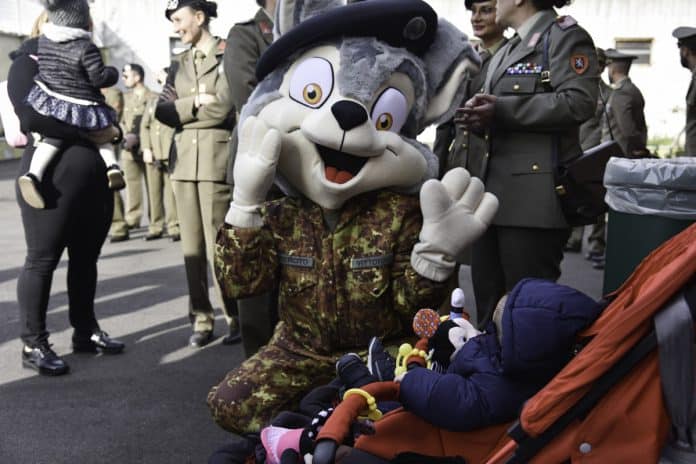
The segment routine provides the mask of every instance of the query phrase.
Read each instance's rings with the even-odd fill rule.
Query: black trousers
[[[76,334],[87,335],[99,328],[94,311],[94,299],[97,281],[97,261],[110,225],[113,209],[113,196],[108,187],[105,165],[97,150],[91,145],[70,145],[66,143],[63,151],[56,156],[44,175],[41,190],[46,202],[46,209],[36,209],[26,204],[16,188],[17,200],[20,208],[27,247],[26,261],[18,279],[17,294],[20,311],[21,338],[26,345],[35,346],[47,340],[49,333],[46,328],[46,315],[53,275],[64,249],[68,251],[68,270],[67,281],[70,322]],[[30,146],[25,151],[21,162],[20,173],[27,172],[34,148]]]
[[[552,229],[494,226],[490,226],[484,234],[472,247],[472,280],[476,302],[479,328],[484,328],[491,321],[493,312],[500,298],[509,291],[521,280],[528,277],[549,279],[555,281],[561,276],[560,264],[563,258],[563,250],[572,229]]]

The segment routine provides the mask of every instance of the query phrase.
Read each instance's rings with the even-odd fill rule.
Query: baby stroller
[[[341,463],[454,462],[495,464],[504,463],[652,463],[661,462],[696,463],[696,416],[694,326],[696,319],[696,223],[650,253],[618,290],[606,296],[609,303],[600,317],[579,336],[586,343],[579,353],[539,392],[526,403],[517,422],[468,432],[452,432],[437,428],[402,409],[390,412],[375,424],[376,434],[359,437],[350,451],[341,459]],[[353,394],[339,405],[319,434],[314,459],[317,464],[333,462],[338,443],[342,443],[351,424],[367,406],[367,399]],[[379,401],[398,398],[398,383],[381,381],[362,387]]]

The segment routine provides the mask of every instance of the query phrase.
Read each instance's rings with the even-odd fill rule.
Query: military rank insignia
[[[542,66],[534,63],[526,62],[528,63],[518,63],[513,66],[508,67],[506,71],[506,75],[512,75],[535,74],[540,74],[542,71]]]
[[[571,56],[570,61],[571,68],[579,75],[581,75],[588,69],[589,65],[589,59],[587,55],[578,54]]]
[[[257,24],[261,32],[265,35],[271,34],[273,33],[273,29],[272,24],[266,21],[261,21]]]

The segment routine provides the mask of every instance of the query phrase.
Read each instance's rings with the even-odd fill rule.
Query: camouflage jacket
[[[279,326],[275,338],[289,350],[327,356],[351,349],[364,349],[372,336],[377,335],[392,340],[412,335],[412,317],[421,307],[437,307],[444,295],[444,285],[419,276],[410,265],[411,251],[418,238],[422,223],[422,217],[417,198],[384,191],[369,193],[353,199],[342,209],[334,232],[325,225],[321,207],[305,199],[286,198],[266,203],[262,211],[264,226],[260,228],[237,228],[225,223],[218,232],[215,256],[216,276],[227,298],[240,298],[266,292],[279,282]]]

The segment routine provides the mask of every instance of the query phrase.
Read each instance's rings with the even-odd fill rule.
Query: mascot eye
[[[314,108],[319,108],[326,100],[332,91],[334,82],[334,76],[332,66],[330,62],[322,58],[313,57],[305,60],[296,67],[291,78],[289,90],[291,98],[302,105]]]
[[[377,118],[375,126],[376,126],[377,130],[384,130],[382,131],[390,130],[393,125],[393,118],[391,114],[387,113],[383,113]]]
[[[310,105],[316,105],[320,102],[323,95],[320,87],[316,84],[313,83],[306,86],[303,91],[303,97],[304,101]]]
[[[372,119],[375,123],[376,130],[389,130],[396,133],[400,132],[407,119],[409,111],[408,101],[402,92],[394,88],[390,87],[383,91],[374,104],[372,110]]]

